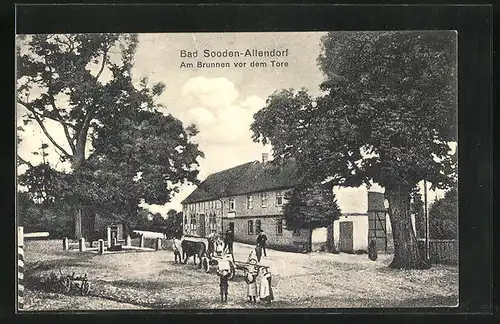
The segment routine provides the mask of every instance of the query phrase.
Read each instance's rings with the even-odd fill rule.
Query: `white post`
[[[18,310],[24,310],[24,232],[23,227],[18,227],[17,235],[18,251],[17,257],[18,261],[18,273],[17,277],[18,281],[17,287],[18,305]]]
[[[129,234],[127,234],[126,239],[126,244],[124,245],[128,246],[131,246],[131,238]]]
[[[79,239],[79,250],[80,252],[84,252],[85,250],[85,237],[84,239],[83,237]]]
[[[63,240],[63,250],[67,251],[68,249],[69,251],[69,242],[67,237],[64,237]]]
[[[427,182],[428,181],[424,180],[424,210],[426,227],[425,232],[425,250],[426,260],[429,260],[430,257],[429,252],[429,235],[430,237],[429,228],[429,219],[428,215],[427,198]]]
[[[99,239],[98,242],[98,253],[102,255],[103,253],[104,255],[104,243],[103,239]]]
[[[160,250],[161,250],[161,238],[157,238],[156,242],[156,246],[155,247],[157,251]]]
[[[111,230],[110,226],[107,226],[107,246],[108,248],[111,247],[111,242],[112,244],[111,237]]]

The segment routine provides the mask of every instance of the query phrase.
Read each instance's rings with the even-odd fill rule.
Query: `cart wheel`
[[[202,260],[202,265],[204,270],[208,273],[210,270],[210,263],[209,261],[205,256]]]
[[[90,290],[90,283],[87,281],[83,281],[85,282],[82,282],[81,292],[82,296],[87,296],[89,294]]]
[[[234,278],[235,274],[235,268],[233,264],[234,263],[230,263],[230,270],[228,278],[230,280]]]
[[[68,277],[67,277],[62,280],[63,291],[66,293],[69,293],[71,289],[71,279]]]

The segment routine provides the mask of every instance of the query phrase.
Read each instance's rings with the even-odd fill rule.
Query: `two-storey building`
[[[267,162],[267,154],[263,154],[262,161],[249,162],[208,176],[182,203],[184,216],[183,229],[185,234],[205,237],[213,231],[219,234],[231,229],[235,236],[235,241],[244,243],[255,244],[257,235],[263,230],[268,238],[268,247],[285,250],[302,251],[310,251],[311,245],[311,234],[309,230],[287,230],[283,214],[283,206],[285,202],[285,194],[297,184],[296,169],[293,161],[281,168]]]

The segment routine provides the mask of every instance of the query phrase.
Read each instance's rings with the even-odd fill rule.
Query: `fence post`
[[[64,237],[63,240],[63,250],[67,251],[68,249],[69,251],[69,242],[67,237]]]
[[[131,238],[129,234],[127,234],[126,239],[126,246],[131,246]]]
[[[18,227],[17,237],[18,249],[17,257],[18,259],[18,273],[17,277],[18,281],[17,289],[18,301],[18,310],[24,310],[24,232],[23,227]]]
[[[144,246],[144,236],[142,233],[140,236],[140,243],[139,247],[143,248]]]
[[[160,250],[161,250],[161,238],[157,238],[156,242],[156,246],[155,247],[157,251]]]
[[[84,252],[85,250],[85,237],[84,239],[83,237],[79,239],[79,250],[80,252]]]
[[[104,243],[103,239],[99,239],[98,242],[98,253],[102,255],[103,253],[104,255]]]
[[[112,240],[111,239],[111,227],[109,226],[107,226],[107,246],[108,248],[111,247]]]

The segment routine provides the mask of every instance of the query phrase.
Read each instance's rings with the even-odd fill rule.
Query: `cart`
[[[253,268],[257,268],[257,274],[264,268],[269,269],[268,266],[259,265],[256,259],[249,260],[249,262],[235,261],[234,256],[235,255],[231,255],[231,259],[229,260],[229,264],[230,270],[229,279],[233,279],[237,270],[245,270],[249,271]],[[214,255],[212,256],[204,256],[202,259],[202,267],[204,271],[208,273],[214,268],[218,266],[219,262],[224,258],[218,255]]]
[[[64,293],[68,293],[74,288],[79,291],[82,296],[86,296],[89,294],[90,290],[90,282],[88,281],[87,274],[83,276],[75,277],[75,273],[73,271],[72,275],[68,275],[64,277],[61,278],[61,282],[63,289]]]

